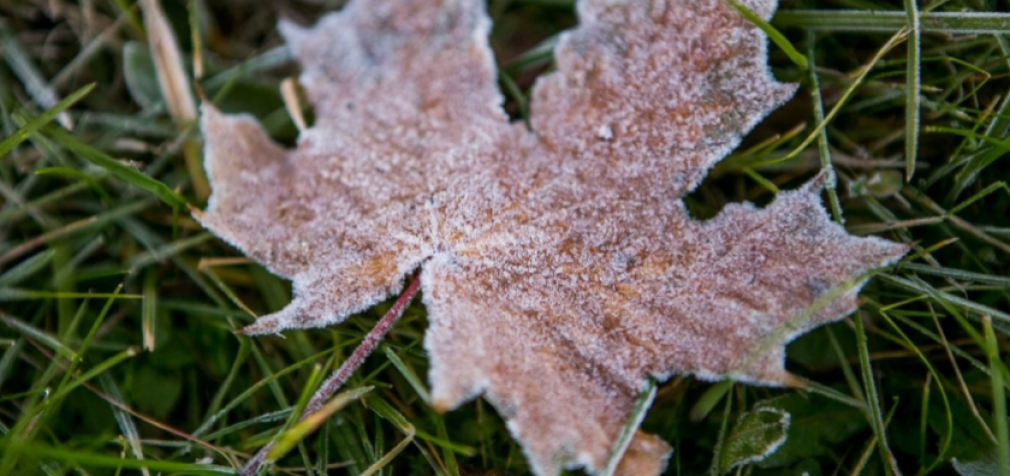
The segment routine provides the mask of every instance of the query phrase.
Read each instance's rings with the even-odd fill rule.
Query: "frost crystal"
[[[688,373],[711,379],[728,376],[773,386],[792,382],[783,365],[785,342],[795,335],[853,311],[859,285],[844,290],[799,326],[780,332],[786,322],[864,271],[895,261],[907,248],[881,239],[852,237],[829,219],[820,204],[820,181],[781,194],[763,210],[747,204],[727,206],[716,218],[702,223],[689,218],[681,200],[762,116],[790,97],[796,87],[776,82],[766,68],[766,37],[723,0],[582,0],[578,6],[581,25],[563,37],[556,51],[557,71],[540,79],[533,92],[530,133],[503,114],[493,58],[485,39],[491,26],[481,0],[356,0],[307,30],[285,22],[280,29],[304,68],[301,80],[315,106],[317,120],[291,152],[278,147],[249,116],[225,116],[206,104],[203,108],[207,168],[214,191],[202,221],[207,227],[294,284],[296,297],[284,310],[261,318],[244,332],[262,334],[335,324],[399,291],[404,276],[418,268],[430,323],[425,339],[435,406],[449,410],[481,394],[498,409],[524,448],[536,475],[556,475],[564,466],[596,473],[604,467],[646,378]],[[639,431],[623,456],[618,474],[659,474],[671,448],[662,440]],[[748,0],[743,4],[767,19],[774,12],[774,0]]]

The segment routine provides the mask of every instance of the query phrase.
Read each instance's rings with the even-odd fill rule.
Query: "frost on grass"
[[[425,339],[435,406],[446,411],[482,394],[498,409],[524,448],[536,475],[555,475],[564,467],[595,473],[604,468],[646,378],[690,373],[709,380],[727,376],[772,386],[792,383],[783,366],[785,342],[810,328],[843,317],[856,307],[857,275],[896,260],[907,247],[874,238],[854,238],[829,219],[821,205],[819,180],[780,195],[766,208],[732,204],[711,221],[691,220],[680,199],[767,113],[792,95],[795,87],[775,82],[766,66],[766,37],[722,0],[584,0],[579,4],[580,26],[564,36],[556,51],[557,71],[540,79],[533,92],[531,131],[509,122],[502,110],[493,58],[486,41],[490,25],[481,0],[357,0],[308,29],[282,22],[281,30],[303,67],[302,78],[318,119],[291,151],[275,146],[253,120],[203,107],[207,167],[214,193],[202,220],[207,227],[294,284],[296,297],[284,310],[261,318],[243,332],[262,334],[334,324],[400,290],[404,276],[418,268],[431,324]],[[659,474],[671,448],[660,439],[639,431],[623,456],[618,474]],[[773,0],[749,0],[744,4],[767,19],[775,8]],[[790,320],[826,296],[836,296],[798,326]]]

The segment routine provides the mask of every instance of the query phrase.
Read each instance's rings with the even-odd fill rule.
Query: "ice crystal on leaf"
[[[647,377],[693,374],[703,378],[732,377],[762,384],[790,384],[783,366],[785,342],[796,334],[846,315],[856,307],[857,275],[896,260],[907,248],[881,239],[852,237],[829,219],[820,203],[820,181],[781,194],[766,208],[730,204],[712,221],[693,221],[680,201],[762,116],[793,95],[795,86],[775,82],[766,66],[766,37],[723,0],[582,0],[578,5],[580,26],[562,37],[555,54],[557,69],[536,83],[529,117],[533,132],[510,122],[502,110],[494,60],[486,41],[490,25],[481,0],[356,0],[307,30],[284,21],[279,28],[304,69],[301,80],[316,111],[316,124],[301,135],[296,150],[279,148],[248,116],[227,116],[206,105],[202,108],[207,167],[214,193],[201,220],[207,227],[293,283],[296,298],[282,311],[261,318],[243,332],[263,334],[335,324],[400,290],[405,275],[418,269],[430,323],[425,339],[434,404],[448,410],[481,394],[501,412],[538,475],[555,475],[564,467],[601,471]],[[659,474],[671,448],[656,437],[638,431],[624,455],[618,474]],[[783,324],[844,283],[851,284],[798,326],[777,334]],[[767,19],[773,13],[775,0],[749,0],[741,3]],[[748,359],[769,336],[778,339],[755,359]]]

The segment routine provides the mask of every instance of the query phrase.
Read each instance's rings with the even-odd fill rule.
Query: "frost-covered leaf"
[[[867,428],[868,424],[864,413],[858,409],[833,400],[813,395],[790,394],[767,402],[768,406],[786,412],[791,416],[786,440],[779,449],[760,462],[760,466],[768,468],[783,468],[810,459],[832,453],[832,446]]]
[[[740,465],[762,461],[781,447],[787,438],[787,434],[790,424],[790,414],[779,408],[757,404],[753,410],[742,415],[731,430],[719,451],[718,474],[723,474]]]
[[[976,457],[963,459],[953,458],[951,460],[952,465],[959,475],[964,476],[1000,476],[1001,474],[998,455],[995,449],[990,449],[989,451],[981,452]]]
[[[557,70],[536,83],[530,112],[531,134],[522,124],[510,124],[501,107],[483,0],[356,0],[307,30],[285,22],[280,29],[303,66],[302,82],[316,112],[316,124],[302,134],[294,151],[276,146],[249,116],[227,116],[205,105],[206,164],[214,191],[202,220],[207,227],[294,284],[296,296],[288,306],[244,329],[250,335],[335,324],[400,290],[404,276],[418,269],[431,325],[425,338],[434,406],[447,411],[481,394],[498,409],[524,448],[536,475],[556,475],[563,467],[602,470],[647,378],[689,373],[708,379],[732,377],[773,386],[793,382],[783,366],[784,342],[813,327],[842,317],[855,309],[858,285],[839,289],[869,269],[895,261],[907,247],[874,238],[854,238],[829,219],[820,203],[820,180],[781,194],[763,210],[747,204],[729,205],[714,219],[700,223],[689,216],[681,200],[764,114],[790,97],[795,88],[775,81],[766,68],[766,37],[723,0],[585,0],[579,3],[580,26],[562,37],[556,50]],[[670,449],[661,439],[638,431],[625,452],[616,474],[659,474]],[[742,2],[765,19],[773,13],[773,0]],[[824,304],[796,328],[783,325],[818,301]]]

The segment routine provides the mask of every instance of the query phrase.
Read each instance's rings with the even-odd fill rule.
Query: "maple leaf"
[[[723,0],[582,0],[578,5],[580,26],[562,37],[555,53],[557,70],[536,82],[530,114],[531,131],[510,122],[502,109],[493,57],[486,40],[490,25],[481,0],[357,0],[307,30],[283,21],[279,28],[304,69],[300,79],[315,107],[316,121],[291,151],[274,144],[250,116],[224,116],[208,104],[203,107],[206,165],[214,191],[201,222],[277,274],[292,279],[296,298],[280,312],[262,317],[242,332],[263,334],[335,324],[401,290],[404,276],[417,270],[430,323],[425,338],[434,406],[447,411],[481,394],[498,409],[525,450],[535,474],[555,475],[564,467],[582,467],[593,474],[605,467],[646,379],[689,373],[707,379],[730,377],[761,384],[788,385],[795,381],[784,369],[784,344],[796,335],[854,311],[864,271],[896,261],[908,247],[879,239],[852,237],[830,220],[820,203],[821,179],[780,195],[764,209],[734,203],[705,223],[691,219],[681,200],[762,116],[792,96],[796,86],[775,82],[767,68],[765,35]],[[671,449],[661,439],[638,431],[624,453],[618,474],[659,474]],[[742,1],[762,18],[771,17],[774,0]],[[821,306],[797,322],[816,302]]]

